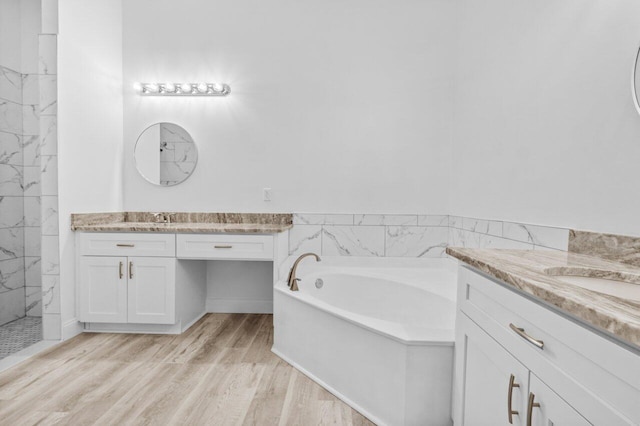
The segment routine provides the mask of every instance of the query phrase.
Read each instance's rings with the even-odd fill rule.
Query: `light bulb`
[[[192,93],[192,87],[191,83],[182,83],[180,86],[181,92],[184,93]]]
[[[224,91],[224,85],[219,83],[214,83],[213,86],[212,85],[214,91],[220,93]]]
[[[147,91],[151,93],[158,93],[159,89],[159,87],[157,83],[150,83],[145,86],[146,91]]]
[[[173,93],[176,91],[176,87],[174,83],[165,83],[164,86],[165,91],[168,93]]]
[[[133,86],[134,90],[138,93],[141,93],[143,91],[143,87],[141,83],[139,82],[137,82],[133,84]]]
[[[197,90],[201,93],[207,93],[208,89],[208,85],[205,83],[199,83],[197,86]]]

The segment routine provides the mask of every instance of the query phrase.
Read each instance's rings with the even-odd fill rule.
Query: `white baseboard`
[[[75,318],[63,323],[62,332],[62,341],[67,340],[83,332],[84,330],[84,325]]]
[[[273,301],[271,300],[234,299],[223,299],[207,298],[206,303],[206,311],[212,313],[245,313],[268,314],[273,313]]]
[[[103,333],[118,333],[141,334],[181,334],[181,325],[180,322],[172,325],[156,324],[140,324],[118,323],[85,323],[85,327],[84,331],[88,332]]]
[[[122,323],[118,324],[104,323],[85,323],[83,331],[101,333],[118,333],[141,334],[179,334],[183,333],[203,317],[208,312],[204,311],[184,325],[181,320],[174,324],[170,325],[160,324],[136,324]]]

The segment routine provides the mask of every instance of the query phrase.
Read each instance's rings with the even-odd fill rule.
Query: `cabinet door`
[[[80,281],[79,285],[80,299],[80,322],[127,323],[127,278],[125,274],[127,257],[96,257],[82,256],[80,262]]]
[[[561,426],[565,425],[570,426],[577,426],[588,425],[592,424],[584,418],[572,407],[557,394],[545,384],[535,375],[531,373],[530,384],[530,393],[528,398],[532,404],[539,404],[539,406],[532,406],[530,410],[531,414],[531,426]]]
[[[129,257],[127,266],[128,280],[128,322],[144,324],[175,324],[176,297],[175,292],[175,259],[171,258],[145,257]]]
[[[529,371],[491,337],[465,315],[460,312],[457,319],[459,328],[456,342],[457,350],[456,357],[462,357],[462,362],[457,363],[457,368],[461,368],[462,378],[462,403],[460,404],[462,424],[473,426],[526,425],[526,400],[528,387]]]

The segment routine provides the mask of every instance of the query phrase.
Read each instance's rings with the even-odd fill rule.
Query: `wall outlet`
[[[264,188],[263,191],[263,200],[267,202],[270,201],[271,201],[272,193],[272,189],[270,188]]]

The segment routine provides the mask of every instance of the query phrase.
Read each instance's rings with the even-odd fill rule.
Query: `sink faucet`
[[[170,224],[172,219],[173,213],[163,213],[157,212],[159,213],[154,213],[153,215],[157,223],[165,223]]]
[[[296,277],[296,273],[297,267],[299,263],[303,258],[311,256],[315,257],[316,261],[321,261],[320,257],[314,253],[306,253],[299,256],[294,263],[289,273],[288,280],[288,286],[291,291],[299,291],[297,283],[300,279]]]

